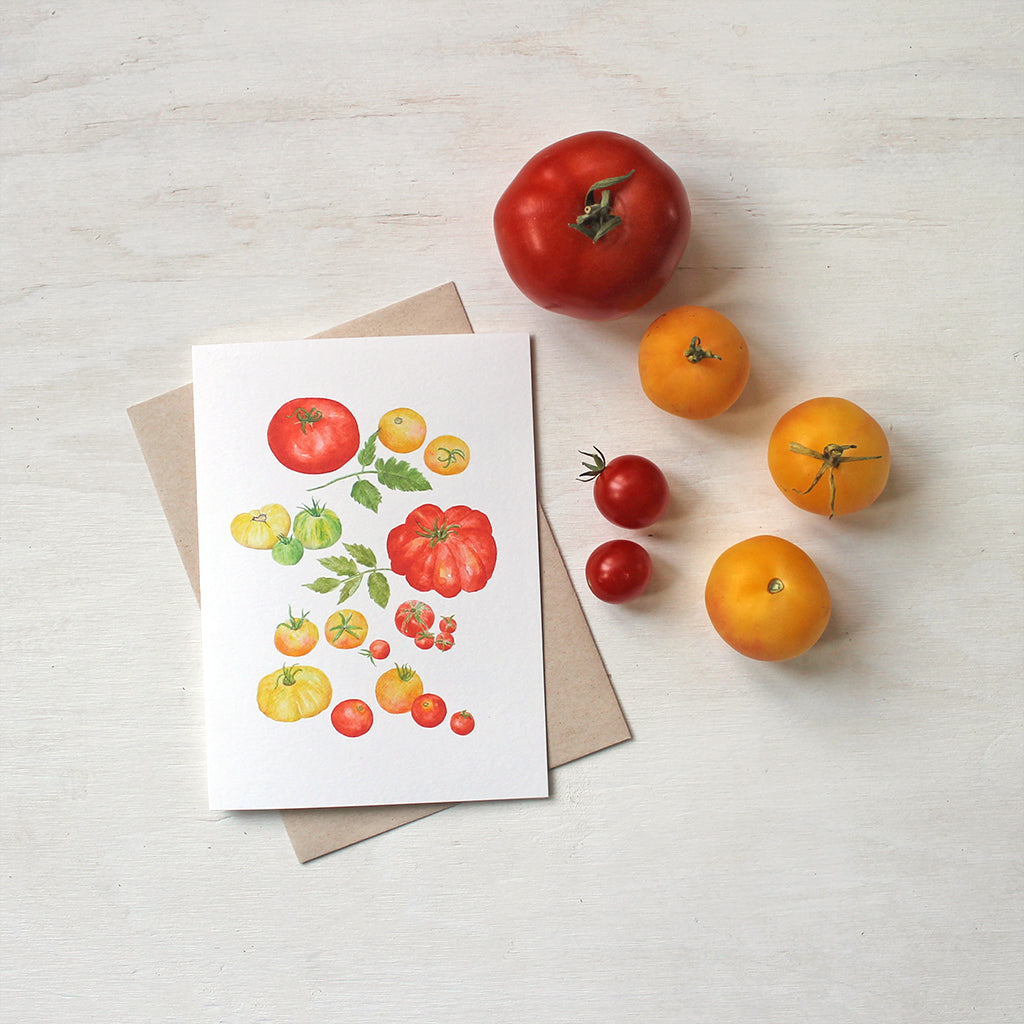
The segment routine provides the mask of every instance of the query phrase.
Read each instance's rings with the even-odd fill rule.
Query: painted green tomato
[[[302,557],[304,550],[304,546],[298,538],[279,535],[278,539],[271,551],[273,559],[281,565],[293,565],[298,563]]]
[[[292,525],[294,537],[307,549],[323,549],[336,543],[342,534],[342,524],[337,514],[314,500],[310,506],[305,506],[296,514]]]

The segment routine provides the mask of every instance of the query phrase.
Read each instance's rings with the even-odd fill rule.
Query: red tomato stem
[[[629,179],[635,173],[635,169],[624,175],[602,179],[591,186],[585,197],[583,213],[569,226],[583,234],[595,243],[622,223],[622,218],[611,211],[611,186],[619,184]],[[602,190],[599,201],[595,201],[598,190]]]

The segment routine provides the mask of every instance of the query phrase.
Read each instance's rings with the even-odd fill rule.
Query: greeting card
[[[210,806],[219,809],[331,807],[537,797],[547,796],[543,659],[529,337],[508,334],[348,339],[343,347],[323,339],[195,347],[193,351],[197,497]]]

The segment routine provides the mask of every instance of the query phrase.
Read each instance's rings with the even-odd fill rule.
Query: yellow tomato
[[[714,563],[706,583],[705,605],[715,631],[735,650],[752,659],[771,661],[790,659],[803,653],[817,642],[829,621],[831,609],[830,594],[824,578],[811,558],[795,544],[776,536],[763,535],[750,538],[727,549]]]
[[[651,324],[641,339],[638,356],[638,366],[642,388],[649,399],[658,407],[677,416],[698,420],[717,416],[735,403],[746,385],[750,368],[749,350],[741,333],[726,317],[714,310],[698,306],[681,306],[664,313]]]
[[[246,547],[256,549],[272,549],[280,538],[288,535],[291,524],[291,517],[285,508],[278,504],[266,504],[262,508],[239,514],[233,518],[230,528],[231,536],[240,544]]]
[[[325,635],[329,643],[336,648],[346,650],[358,647],[364,640],[368,631],[368,624],[364,615],[358,611],[351,609],[340,609],[332,614],[328,619],[325,625]]]
[[[770,473],[777,486],[790,501],[802,509],[830,517],[859,511],[874,502],[884,489],[889,475],[890,453],[884,431],[872,417],[854,403],[841,398],[827,397],[808,400],[791,409],[780,418],[770,436],[767,456]]]
[[[470,449],[467,443],[459,437],[452,435],[440,435],[429,443],[424,454],[424,461],[427,468],[441,475],[454,475],[464,471],[470,460]]]
[[[383,446],[394,452],[405,454],[416,450],[422,445],[426,434],[426,424],[424,418],[412,409],[401,407],[389,411],[381,417],[378,427],[378,438]]]
[[[324,672],[314,667],[302,665],[287,666],[264,677],[258,685],[257,698],[258,707],[268,717],[279,722],[292,722],[317,715],[326,709],[330,703],[332,694],[331,683]]]
[[[289,608],[289,618],[277,626],[274,635],[274,642],[277,649],[283,654],[289,657],[300,657],[306,654],[315,647],[319,639],[319,632],[317,626],[308,619],[306,611],[296,617]]]

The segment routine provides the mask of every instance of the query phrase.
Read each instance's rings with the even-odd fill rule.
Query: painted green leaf
[[[375,569],[377,565],[375,554],[371,549],[364,545],[358,544],[350,544],[346,543],[344,547],[359,565],[370,568]]]
[[[338,595],[338,603],[343,604],[358,590],[361,580],[361,576],[357,575],[344,581]]]
[[[304,584],[305,587],[312,590],[317,593],[322,594],[329,593],[339,586],[341,582],[340,578],[323,577],[319,577],[312,583]]]
[[[342,577],[350,576],[355,574],[359,571],[356,564],[352,559],[342,556],[330,556],[319,559],[320,564],[330,571]]]
[[[382,608],[386,608],[390,599],[390,585],[386,576],[379,571],[370,573],[367,580],[368,590],[371,598],[376,604]]]
[[[373,463],[376,452],[376,446],[377,432],[373,432],[366,440],[358,452],[357,459],[360,465],[365,468],[369,466]]]
[[[386,460],[382,459],[377,459],[375,466],[380,484],[388,489],[408,492],[432,490],[431,485],[421,472],[406,462],[392,457]]]
[[[358,503],[374,512],[378,510],[382,497],[380,490],[369,480],[359,479],[353,485],[350,496]]]

